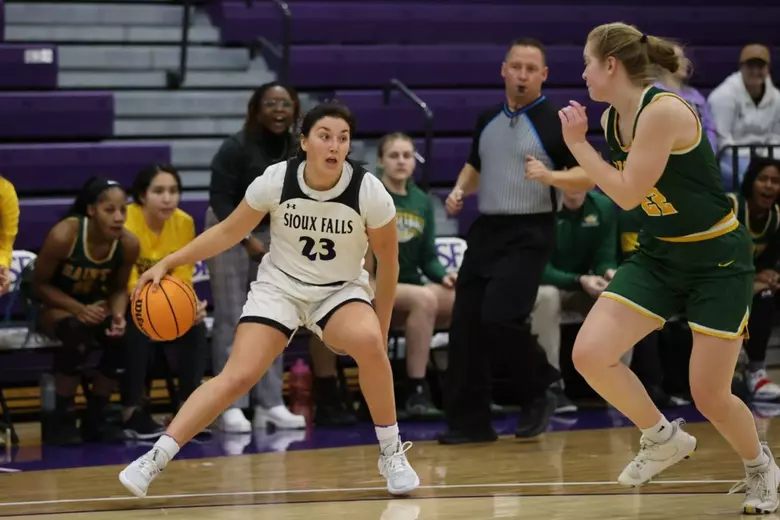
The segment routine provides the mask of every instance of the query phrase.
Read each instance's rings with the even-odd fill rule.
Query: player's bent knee
[[[253,371],[247,368],[235,368],[229,371],[226,367],[215,379],[219,379],[223,384],[227,392],[231,395],[243,395],[250,391],[252,387],[256,384],[259,379],[258,375]]]
[[[359,364],[371,363],[380,360],[387,360],[387,354],[386,345],[384,345],[382,336],[379,330],[373,331],[369,330],[365,330],[353,336],[348,343],[339,346]]]
[[[692,379],[690,383],[691,393],[697,410],[705,417],[712,422],[720,422],[729,412],[728,401],[731,396],[731,388],[718,388],[709,381],[698,379]]]
[[[606,358],[603,351],[600,347],[601,340],[582,333],[576,339],[572,352],[572,362],[576,370],[583,375],[600,371],[614,364],[612,360]]]

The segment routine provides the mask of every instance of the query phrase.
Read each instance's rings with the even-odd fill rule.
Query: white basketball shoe
[[[134,495],[140,498],[146,497],[149,485],[159,474],[167,464],[168,460],[168,456],[159,448],[156,447],[151,450],[137,459],[121,471],[119,475],[119,479],[123,486],[127,489]]]
[[[697,444],[697,439],[685,432],[681,427],[684,423],[683,419],[678,419],[672,422],[673,433],[669,439],[662,443],[653,442],[643,435],[640,440],[640,450],[631,462],[626,467],[617,479],[620,485],[633,487],[643,485],[667,468],[682,460],[687,458],[695,451]]]
[[[403,443],[399,440],[397,444],[392,446],[388,446],[380,455],[378,462],[379,471],[382,476],[387,479],[387,488],[390,493],[394,495],[405,495],[417,488],[420,484],[419,477],[409,463],[405,454],[412,446],[412,442],[407,442]]]
[[[767,462],[759,466],[746,467],[746,478],[735,485],[728,494],[732,494],[745,487],[745,498],[743,504],[743,513],[748,514],[765,514],[774,513],[780,505],[780,500],[778,496],[778,487],[780,483],[780,470],[770,450],[766,445],[762,445],[762,450],[767,456]]]

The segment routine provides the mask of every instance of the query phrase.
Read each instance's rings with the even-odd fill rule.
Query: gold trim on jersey
[[[693,107],[684,99],[678,95],[670,92],[662,92],[655,95],[650,101],[648,105],[660,98],[665,97],[672,97],[677,99],[683,103],[691,112],[694,116],[697,124],[697,135],[695,140],[690,145],[676,148],[672,148],[671,153],[673,155],[682,155],[690,152],[696,148],[701,142],[703,133],[702,129],[702,125],[698,115]]]
[[[747,327],[750,315],[750,311],[748,308],[740,324],[736,333],[724,331],[703,326],[689,321],[689,326],[691,330],[707,335],[723,339],[730,340],[739,339],[748,335]]]
[[[605,137],[605,139],[609,144],[609,121],[613,111],[615,111],[614,107],[610,105],[605,113],[606,115],[606,119],[603,123],[602,129]],[[613,118],[613,120],[616,119],[616,114]]]
[[[734,212],[730,210],[729,214],[707,230],[691,234],[678,237],[657,237],[659,240],[676,243],[685,242],[696,242],[703,241],[719,237],[739,228],[739,223]]]
[[[78,241],[78,232],[74,237],[68,253],[66,258],[70,258],[72,257],[74,252],[75,252],[76,245]],[[69,217],[65,219],[65,221],[72,220],[78,223],[79,223],[79,218],[77,217]]]
[[[746,201],[744,205],[745,217],[745,226],[752,238],[763,238],[769,230],[770,223],[772,222],[772,217],[771,212],[774,211],[775,215],[775,220],[776,226],[780,221],[780,212],[777,204],[773,204],[772,210],[770,210],[770,215],[768,216],[763,230],[757,233],[753,231],[750,222],[750,214],[749,205]]]
[[[726,195],[731,201],[732,202],[732,206],[734,211],[737,212],[739,211],[739,202],[737,196],[733,193],[728,192]]]
[[[670,155],[683,155],[692,151],[700,144],[703,134],[703,130],[701,122],[698,115],[695,110],[688,102],[678,95],[670,92],[659,92],[652,97],[645,106],[641,101],[634,122],[634,127],[632,130],[631,139],[628,145],[624,146],[621,141],[618,122],[619,118],[617,112],[613,118],[613,130],[615,138],[617,144],[623,152],[629,152],[634,139],[634,132],[639,114],[644,107],[648,106],[657,100],[663,97],[672,97],[679,100],[691,111],[695,118],[697,125],[697,135],[695,140],[689,145],[681,147],[672,148]],[[653,86],[649,86],[643,92],[641,98],[643,102],[648,90]]]
[[[109,252],[105,258],[101,260],[97,260],[92,257],[89,251],[87,230],[88,226],[88,219],[84,216],[82,223],[82,246],[85,257],[90,261],[96,264],[104,264],[112,259],[116,250],[119,240],[114,240],[112,244],[111,248]]]
[[[605,291],[601,293],[601,297],[607,298],[622,304],[638,312],[642,315],[660,322],[659,329],[663,328],[666,321],[665,319],[649,310],[623,296],[612,292]]]
[[[628,145],[624,146],[622,143],[620,135],[618,122],[619,114],[615,110],[615,116],[613,119],[613,130],[615,138],[617,144],[623,152],[628,152],[632,144],[639,114],[643,108],[644,99],[648,91],[654,86],[650,85],[643,90],[640,99],[636,112],[632,127]]]

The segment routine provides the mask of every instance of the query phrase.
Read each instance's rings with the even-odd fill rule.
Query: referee
[[[450,354],[445,395],[445,408],[448,430],[438,440],[443,444],[495,441],[497,437],[491,421],[491,348],[506,342],[518,343],[511,359],[502,360],[513,369],[522,408],[516,432],[516,437],[527,438],[537,436],[546,430],[556,402],[548,387],[559,379],[559,374],[548,362],[544,352],[533,340],[520,345],[522,338],[530,338],[530,326],[527,321],[534,304],[543,271],[555,243],[555,212],[560,208],[561,196],[559,189],[589,189],[592,184],[570,153],[563,140],[558,111],[540,92],[548,73],[543,45],[534,39],[520,39],[511,43],[500,72],[505,81],[506,102],[487,111],[478,118],[470,154],[446,203],[447,212],[455,215],[462,207],[462,198],[477,192],[480,215],[469,230],[466,250],[457,281],[450,337]]]

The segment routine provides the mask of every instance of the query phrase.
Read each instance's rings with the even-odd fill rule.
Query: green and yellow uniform
[[[617,268],[616,246],[617,236],[617,217],[614,203],[603,194],[591,190],[586,196],[582,205],[574,211],[564,206],[556,216],[557,227],[556,232],[556,246],[542,276],[542,284],[555,286],[564,289],[575,289],[580,288],[578,280],[581,275],[593,273],[602,277],[607,270]]]
[[[720,179],[719,166],[711,147],[703,133],[696,112],[691,108],[699,126],[697,140],[686,147],[672,152],[662,175],[644,201],[631,212],[640,219],[639,249],[625,261],[603,295],[625,304],[647,316],[658,319],[660,327],[672,315],[685,315],[693,331],[728,339],[739,338],[745,333],[752,301],[754,272],[751,241],[744,227],[740,226]],[[610,106],[605,129],[613,166],[623,169],[631,146],[622,144],[618,132],[618,117],[615,109]],[[637,119],[649,104],[663,96],[677,96],[654,87],[648,87],[643,94]]]
[[[630,211],[626,211],[620,210],[618,218],[618,225],[620,241],[620,245],[619,256],[624,260],[631,256],[638,248],[639,244],[638,240],[641,229],[641,218],[636,212]]]
[[[750,214],[747,201],[740,193],[728,193],[727,195],[731,201],[739,222],[745,226],[753,242],[753,250],[754,258],[758,258],[762,254],[777,232],[780,227],[780,206],[774,204],[770,210],[765,226],[761,229],[752,229],[750,222]]]
[[[436,237],[434,209],[429,196],[413,183],[407,182],[407,194],[401,195],[389,192],[396,206],[396,218],[399,247],[399,276],[398,283],[418,285],[422,285],[421,271],[431,282],[440,283],[447,273],[438,258],[435,241]]]
[[[87,246],[87,218],[78,218],[79,225],[73,245],[66,259],[60,262],[50,282],[52,286],[56,287],[81,303],[87,305],[108,299],[111,293],[116,290],[116,276],[123,262],[123,251],[121,239],[115,240],[111,247],[108,255],[102,259],[94,259],[89,253]]]

